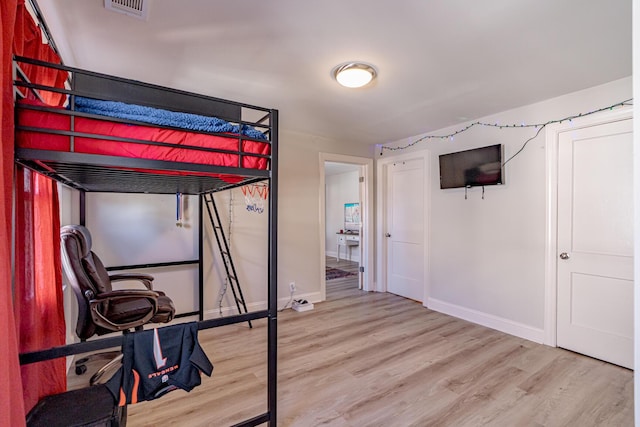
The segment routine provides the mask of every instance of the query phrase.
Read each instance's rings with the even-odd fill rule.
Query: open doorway
[[[371,290],[372,270],[372,221],[370,204],[372,191],[369,181],[372,171],[373,163],[371,159],[348,156],[322,154],[320,163],[322,191],[320,196],[321,236],[321,292],[324,300],[336,298],[353,290]]]
[[[360,172],[361,166],[347,163],[325,162],[325,257],[326,263],[325,272],[326,300],[338,299],[343,293],[348,293],[354,289],[362,289],[362,276],[360,272],[360,262],[362,258],[362,248],[360,244],[361,230]]]

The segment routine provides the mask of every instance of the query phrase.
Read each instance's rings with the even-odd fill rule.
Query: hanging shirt
[[[193,322],[132,333],[124,335],[123,352],[123,365],[106,384],[120,406],[158,398],[165,394],[178,388],[188,391],[201,384],[201,371],[211,377],[213,366],[198,342],[197,338],[198,326],[197,322]]]

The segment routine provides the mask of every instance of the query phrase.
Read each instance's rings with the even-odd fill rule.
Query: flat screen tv
[[[441,155],[439,156],[440,178],[440,188],[442,189],[503,184],[502,167],[502,144],[489,146]]]

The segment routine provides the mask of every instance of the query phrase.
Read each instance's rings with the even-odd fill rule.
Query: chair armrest
[[[120,290],[104,293],[97,297],[89,300],[91,315],[95,324],[101,327],[109,330],[118,331],[137,327],[149,322],[156,313],[158,308],[157,300],[159,295],[158,293],[150,290],[143,290],[133,289],[131,290]],[[146,299],[151,305],[150,310],[143,316],[135,320],[123,323],[117,323],[105,316],[101,311],[104,306],[114,302],[129,299]]]
[[[119,273],[108,276],[112,282],[128,280],[136,280],[142,282],[148,290],[153,290],[152,280],[154,280],[154,276],[148,274],[140,273]]]

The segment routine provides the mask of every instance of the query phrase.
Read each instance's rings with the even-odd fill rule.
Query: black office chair
[[[92,241],[89,229],[80,225],[68,225],[61,228],[61,250],[64,271],[77,299],[78,305],[78,317],[76,327],[76,334],[83,341],[93,336],[118,331],[128,332],[132,329],[141,330],[146,323],[167,323],[173,319],[175,312],[173,301],[162,292],[153,290],[152,284],[153,276],[147,274],[133,273],[109,274],[98,256],[91,250]],[[131,289],[113,290],[112,283],[125,280],[135,280],[143,283],[146,289]],[[91,379],[91,384],[95,384],[105,372],[117,369],[120,360],[114,360],[101,368]],[[86,369],[82,358],[76,366],[76,373],[83,373]]]
[[[69,225],[61,228],[61,242],[63,267],[69,282],[77,298],[78,306],[77,335],[83,341],[93,336],[119,331],[141,330],[146,323],[166,323],[174,319],[175,309],[172,300],[163,293],[152,289],[153,276],[135,273],[110,275],[96,254],[91,251],[92,239],[87,227],[78,225]],[[111,393],[100,379],[107,373],[116,371],[121,362],[121,353],[100,369],[91,379],[91,386],[45,397],[27,414],[26,423],[28,427],[107,426],[115,427],[126,427],[127,407],[117,405]],[[111,283],[122,280],[136,280],[144,283],[145,289],[113,290]],[[76,367],[76,373],[84,373],[86,360],[81,359]]]

